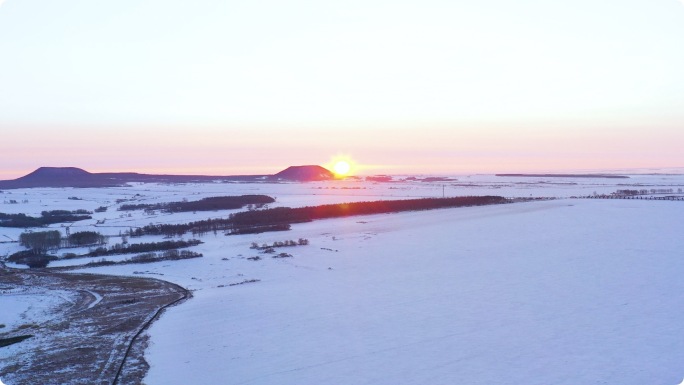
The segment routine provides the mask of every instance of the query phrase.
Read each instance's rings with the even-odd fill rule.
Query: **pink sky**
[[[343,153],[356,162],[358,173],[477,173],[684,167],[684,48],[684,9],[678,1],[575,0],[570,2],[527,0],[453,1],[429,0],[394,3],[382,0],[351,0],[335,4],[297,0],[249,2],[158,0],[139,1],[7,0],[0,9],[0,178],[15,178],[42,166],[76,166],[91,171],[135,171],[153,173],[221,174],[272,174],[290,165],[325,164]]]
[[[684,163],[680,143],[684,143],[683,133],[675,128],[661,128],[650,135],[646,128],[616,129],[591,127],[550,131],[544,128],[503,128],[481,126],[477,129],[423,129],[416,127],[368,129],[350,128],[305,129],[253,127],[249,129],[147,128],[126,127],[102,129],[47,129],[26,126],[4,131],[1,178],[10,179],[24,175],[41,166],[76,166],[92,172],[123,171],[154,173],[226,175],[275,173],[290,165],[313,164],[327,165],[336,156],[343,155],[357,163],[356,172],[362,175],[385,173],[395,174],[410,173],[432,174],[555,171],[669,167],[683,167]]]

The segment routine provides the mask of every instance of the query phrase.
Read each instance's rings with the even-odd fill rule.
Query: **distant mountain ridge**
[[[167,175],[145,174],[127,172],[119,173],[91,173],[78,167],[41,167],[30,173],[17,179],[0,181],[0,189],[10,189],[44,187],[73,187],[82,188],[115,187],[125,186],[129,183],[135,182],[156,183],[230,182],[289,181],[301,182],[334,179],[334,175],[328,170],[320,166],[292,166],[274,175],[247,175],[225,176],[189,175]]]

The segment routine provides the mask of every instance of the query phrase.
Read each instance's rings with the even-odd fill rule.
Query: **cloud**
[[[6,1],[4,0],[0,0],[0,6],[2,6],[2,4]],[[1,383],[0,381],[0,385],[4,385]],[[684,1],[684,0],[681,0],[683,1]]]

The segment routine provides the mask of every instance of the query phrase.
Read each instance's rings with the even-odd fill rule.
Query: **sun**
[[[325,168],[333,173],[335,179],[345,179],[354,175],[359,170],[359,165],[353,158],[346,154],[338,154],[338,155],[331,157],[330,161],[324,165]]]
[[[348,175],[351,169],[351,166],[348,161],[340,160],[334,164],[333,169],[336,175],[340,176],[344,176]]]

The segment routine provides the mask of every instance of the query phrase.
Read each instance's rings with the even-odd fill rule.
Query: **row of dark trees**
[[[168,212],[214,211],[232,209],[239,209],[249,205],[263,205],[275,202],[274,198],[264,195],[243,195],[239,196],[224,196],[204,198],[198,201],[185,201],[151,204],[124,204],[119,207],[119,211],[144,210],[156,210]]]
[[[136,237],[148,235],[180,236],[190,232],[194,235],[201,236],[207,233],[228,230],[233,228],[231,220],[218,218],[219,219],[210,219],[180,224],[151,224],[140,228],[130,229],[128,235]]]
[[[109,248],[99,247],[82,256],[89,257],[94,257],[125,254],[146,253],[157,251],[173,250],[175,249],[186,248],[198,245],[204,242],[194,239],[189,240],[171,240],[159,242],[142,243],[123,245],[118,243]]]
[[[249,226],[233,227],[227,231],[226,235],[236,235],[253,234],[257,234],[267,232],[283,231],[287,231],[291,229],[290,224],[274,224],[254,226]]]
[[[134,236],[153,235],[180,236],[188,232],[200,236],[209,232],[226,231],[228,235],[239,234],[248,234],[269,231],[281,231],[290,229],[290,224],[307,222],[319,219],[408,211],[435,209],[440,208],[485,205],[507,203],[508,199],[498,196],[474,196],[472,197],[433,198],[426,198],[402,200],[361,202],[334,204],[296,208],[281,207],[261,210],[252,210],[231,214],[228,218],[210,219],[181,224],[152,224],[139,228],[129,230],[129,235]]]
[[[16,228],[39,227],[57,223],[73,222],[93,218],[89,215],[93,212],[82,210],[69,211],[65,210],[55,210],[51,211],[43,211],[40,217],[33,217],[22,213],[18,214],[10,214],[0,213],[0,227],[12,227]]]
[[[89,262],[84,266],[91,267],[107,266],[114,265],[131,264],[150,263],[164,261],[179,260],[203,257],[203,254],[186,250],[168,250],[161,253],[146,253],[134,256],[129,259],[121,261],[107,261],[105,260]]]
[[[626,189],[618,190],[611,194],[616,195],[622,195],[620,196],[629,195],[636,195],[657,194],[670,194],[674,193],[674,189],[671,188],[667,189],[638,189],[640,190],[632,189]],[[681,194],[683,192],[680,187],[677,191],[678,194]],[[595,192],[594,195],[598,195]]]
[[[472,197],[433,198],[427,198],[404,200],[390,200],[333,204],[295,208],[281,207],[262,210],[242,212],[231,214],[230,218],[235,227],[246,226],[253,226],[282,223],[299,223],[322,219],[351,216],[434,209],[440,208],[484,205],[506,203],[506,199],[499,196],[474,196]]]

